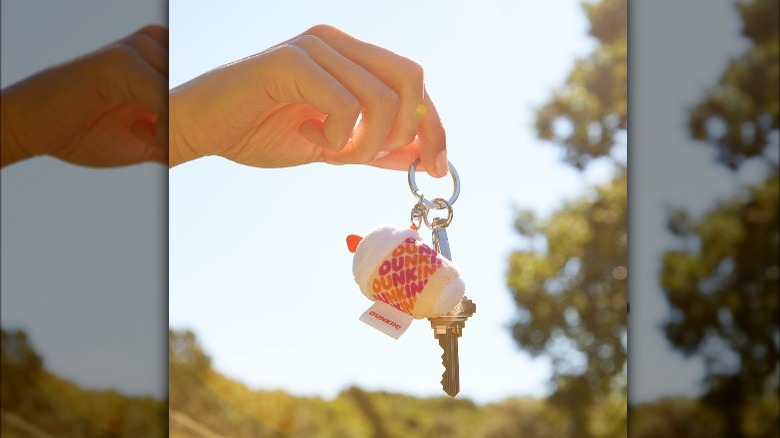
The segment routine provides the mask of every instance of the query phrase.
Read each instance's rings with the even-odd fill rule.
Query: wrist
[[[181,102],[182,96],[174,89],[169,92],[169,168],[182,163],[196,159],[207,154],[201,153],[192,146],[189,136],[193,134],[195,127],[187,124],[184,120],[186,118],[184,112],[187,108],[186,103]]]

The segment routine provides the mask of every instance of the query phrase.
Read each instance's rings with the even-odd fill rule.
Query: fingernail
[[[447,173],[448,167],[448,163],[446,150],[442,150],[437,156],[435,162],[435,168],[436,174],[440,177],[444,177]]]
[[[384,151],[380,151],[374,158],[374,160],[377,160],[385,157],[389,155],[390,153],[391,152]]]
[[[329,154],[322,154],[322,159],[326,164],[333,165],[341,165],[346,164],[342,161],[340,161],[335,158]]]

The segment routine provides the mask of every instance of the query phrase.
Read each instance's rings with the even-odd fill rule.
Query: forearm
[[[65,128],[76,124],[72,119],[72,115],[77,112],[67,98],[69,94],[66,90],[71,83],[71,79],[58,72],[58,67],[52,67],[28,77],[2,90],[2,166],[36,156],[52,155],[55,148],[73,138],[71,130]]]
[[[29,145],[25,145],[23,132],[30,128],[23,127],[24,123],[31,124],[30,116],[24,114],[25,110],[21,106],[20,98],[18,94],[17,86],[12,86],[3,90],[0,100],[0,137],[1,145],[0,158],[1,166],[5,166],[31,157],[35,155],[30,149]]]

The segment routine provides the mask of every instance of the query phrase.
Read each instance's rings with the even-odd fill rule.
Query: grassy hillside
[[[2,437],[162,437],[168,435],[174,438],[193,437],[319,437],[332,438],[368,437],[379,438],[450,437],[455,438],[566,437],[572,434],[570,418],[541,398],[510,398],[497,403],[478,405],[465,398],[452,399],[445,397],[419,398],[397,393],[365,391],[356,387],[347,388],[332,399],[293,396],[285,392],[253,389],[212,369],[209,357],[200,348],[191,332],[171,332],[169,340],[169,403],[151,398],[130,397],[111,390],[95,391],[86,390],[47,371],[22,332],[2,331]],[[632,438],[722,437],[723,425],[719,416],[695,399],[671,398],[630,408],[629,423]],[[589,415],[588,431],[595,438],[621,438],[627,436],[625,396],[601,401]],[[747,414],[743,429],[745,437],[778,437],[777,421],[780,403],[774,395],[742,407]]]
[[[130,397],[112,390],[85,390],[72,383],[53,374],[46,370],[40,357],[30,346],[24,333],[19,331],[11,332],[2,330],[2,371],[1,394],[2,426],[0,430],[3,437],[46,437],[50,436],[97,437],[166,437],[167,421],[166,402],[149,397]]]

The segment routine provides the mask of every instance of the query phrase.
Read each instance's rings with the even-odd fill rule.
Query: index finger
[[[169,32],[167,28],[161,25],[157,24],[151,24],[143,27],[136,31],[135,34],[140,34],[145,35],[153,39],[166,49],[170,48],[169,47]]]
[[[419,145],[422,164],[431,176],[442,177],[447,173],[446,148],[446,134],[438,113],[424,86],[422,90],[409,89],[415,81],[411,80],[418,73],[410,70],[404,58],[386,49],[357,39],[335,27],[319,24],[306,32],[322,39],[341,54],[360,65],[403,95],[409,96],[404,102],[413,103],[412,107],[401,108],[401,111],[414,111],[419,118],[415,142]],[[419,92],[423,93],[422,106],[418,105],[421,99],[413,97]],[[414,114],[410,119],[415,119]]]

